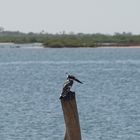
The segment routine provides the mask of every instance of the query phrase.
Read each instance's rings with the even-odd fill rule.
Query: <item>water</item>
[[[83,140],[140,140],[140,48],[97,48],[93,49],[89,48],[85,49],[80,48],[74,49],[65,49],[21,48],[1,48],[0,51],[0,140],[62,140],[64,137],[64,131],[65,129],[63,115],[60,102],[58,98],[61,92],[63,83],[66,77],[65,73],[68,72],[77,76],[85,84],[81,85],[76,82],[72,90],[75,90],[77,95],[77,102],[79,113],[81,127],[81,131]]]

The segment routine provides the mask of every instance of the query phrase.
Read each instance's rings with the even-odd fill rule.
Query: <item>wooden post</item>
[[[64,116],[66,130],[65,131],[65,135],[64,140],[81,140],[81,133],[80,128],[79,117],[77,107],[75,93],[73,92],[71,92],[72,94],[66,98],[62,98],[60,99],[61,101],[62,108]]]

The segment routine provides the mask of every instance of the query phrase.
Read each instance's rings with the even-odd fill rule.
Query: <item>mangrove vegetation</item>
[[[76,33],[78,34],[70,33],[69,34],[63,33],[53,34],[41,32],[42,33],[34,33],[32,32],[28,33],[24,33],[17,31],[8,31],[0,30],[0,42],[3,43],[3,42],[10,43],[41,43],[45,46],[43,47],[50,47],[54,48],[59,47],[91,47],[110,46],[136,46],[140,45],[140,35],[134,35],[131,33],[124,33],[126,32],[120,33],[115,33],[114,35],[95,33],[97,34],[92,34]]]

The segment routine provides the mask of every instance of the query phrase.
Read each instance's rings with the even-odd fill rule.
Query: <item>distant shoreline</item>
[[[94,34],[86,34],[82,33],[72,34],[64,34],[66,33],[58,34],[40,33],[25,33],[19,32],[4,31],[0,32],[0,42],[4,45],[10,45],[19,48],[22,44],[22,46],[26,47],[27,44],[42,44],[37,46],[40,46],[38,47],[51,48],[88,48],[107,47],[131,47],[135,46],[138,48],[140,45],[140,35],[134,35],[131,33],[124,33],[126,32],[121,33],[117,33],[113,35],[96,33]]]
[[[100,46],[99,48],[140,48],[140,46],[134,46],[132,45],[132,46]],[[98,48],[98,47],[97,48]]]
[[[51,47],[47,46],[49,47],[47,47],[42,44],[44,43],[19,43],[5,42],[1,43],[0,41],[0,48],[6,48],[8,45],[8,48],[140,48],[140,45],[129,45],[131,46],[125,45],[127,46],[123,45],[122,46],[120,45],[121,46],[118,45],[114,46],[116,45],[112,46],[102,46],[88,47],[69,47],[71,46],[67,47],[58,47],[60,46],[56,47],[58,46],[54,47],[49,46]]]
[[[10,42],[6,42],[4,43],[0,43],[0,48],[44,48],[43,44],[41,43],[14,43]]]

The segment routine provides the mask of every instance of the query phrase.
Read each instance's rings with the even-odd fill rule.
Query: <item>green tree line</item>
[[[0,42],[4,42],[21,43],[41,43],[45,46],[43,47],[54,47],[52,48],[59,47],[89,47],[108,46],[125,46],[140,45],[140,35],[134,35],[130,33],[115,33],[114,35],[102,34],[98,33],[94,34],[87,34],[81,33],[73,34],[75,33],[68,34],[64,33],[58,34],[40,33],[32,33],[34,32],[27,33],[23,33],[18,31],[14,32],[10,31],[5,31],[1,30],[0,33]]]

